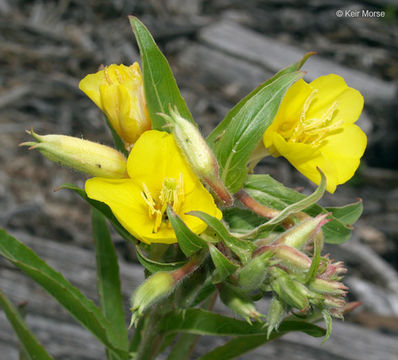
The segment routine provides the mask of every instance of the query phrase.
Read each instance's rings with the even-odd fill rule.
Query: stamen
[[[113,83],[109,74],[109,70],[107,66],[105,66],[104,71],[105,78],[109,85],[112,85]]]
[[[143,190],[141,194],[146,204],[148,205],[149,217],[153,218],[155,215],[154,222],[153,233],[158,232],[163,222],[167,220],[165,214],[168,204],[172,207],[174,211],[178,213],[182,204],[184,200],[184,190],[183,173],[180,173],[178,180],[173,178],[165,178],[163,181],[161,190],[157,202],[155,202],[145,183],[142,184]],[[170,226],[170,222],[168,225]]]
[[[339,102],[335,101],[322,115],[320,118],[307,118],[307,113],[316,96],[318,93],[318,89],[314,89],[306,99],[303,106],[300,116],[296,124],[286,122],[279,127],[279,132],[288,142],[309,144],[315,147],[317,147],[324,143],[325,138],[333,132],[340,129],[345,122],[341,120],[333,124],[330,124],[335,113],[339,106]],[[293,132],[290,135],[292,125],[293,124],[294,128]]]

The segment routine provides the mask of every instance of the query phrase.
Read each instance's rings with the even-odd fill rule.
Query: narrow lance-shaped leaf
[[[92,301],[87,298],[75,287],[70,284],[63,276],[48,265],[29,248],[3,230],[0,230],[0,254],[10,261],[39,284],[51,295],[85,327],[94,335],[109,349],[122,360],[126,359],[127,353],[119,337],[115,334],[109,322],[104,316],[98,307]]]
[[[218,314],[202,309],[189,309],[187,310],[177,310],[170,313],[161,320],[159,326],[159,330],[164,333],[179,332],[202,335],[219,336],[237,336],[260,335],[267,336],[267,328],[262,323],[250,324],[244,321]],[[324,335],[325,331],[320,327],[300,321],[286,321],[280,325],[279,330],[281,331],[289,329],[288,331],[304,331],[314,336],[319,337]]]
[[[213,148],[218,140],[223,136],[227,127],[228,127],[235,116],[246,103],[254,96],[265,87],[280,77],[286,74],[298,71],[302,67],[309,57],[315,53],[310,51],[309,53],[305,54],[301,60],[291,65],[280,71],[270,79],[260,85],[241,100],[231,109],[221,123],[219,123],[215,129],[208,135],[207,141],[210,147]]]
[[[305,197],[299,201],[288,206],[280,212],[278,216],[276,216],[270,220],[263,224],[259,226],[250,232],[245,234],[245,237],[252,237],[268,228],[280,223],[284,220],[289,216],[301,211],[315,203],[322,197],[325,191],[326,187],[326,178],[322,171],[318,168],[321,175],[321,182],[316,190],[312,194]]]
[[[129,19],[135,35],[141,54],[145,95],[148,110],[152,125],[152,129],[163,130],[168,130],[162,127],[167,123],[159,114],[160,113],[171,115],[169,111],[169,105],[176,106],[182,117],[192,122],[194,122],[191,114],[184,100],[181,95],[176,82],[166,58],[162,54],[149,31],[137,18],[130,16]]]
[[[142,265],[150,272],[153,273],[160,271],[172,271],[177,269],[185,264],[186,264],[187,260],[185,261],[174,262],[168,263],[164,263],[157,261],[151,259],[144,255],[141,248],[140,249],[140,245],[136,245],[136,250],[137,258],[141,264]]]
[[[262,204],[278,210],[282,210],[288,206],[305,198],[307,196],[292,189],[288,188],[268,175],[249,175],[245,184],[245,190],[255,199]],[[302,211],[311,216],[315,216],[321,213],[331,212],[331,221],[323,226],[322,229],[326,243],[343,243],[350,238],[352,229],[351,226],[358,218],[362,212],[362,201],[358,202],[341,207],[325,209],[315,203]],[[251,221],[254,223],[257,218],[257,214]],[[246,213],[246,217],[250,216]]]
[[[246,166],[250,156],[259,142],[268,126],[272,123],[284,95],[288,88],[296,81],[304,75],[301,71],[284,75],[273,80],[259,91],[244,104],[232,118],[228,126],[224,129],[225,133],[214,145],[213,149],[221,169],[221,178],[231,193],[237,192],[243,185],[247,172]]]
[[[214,283],[218,283],[224,281],[228,276],[232,274],[237,270],[239,266],[235,264],[231,261],[224,255],[213,245],[209,243],[209,250],[213,263],[217,271],[213,280]]]
[[[192,255],[201,249],[207,246],[206,242],[200,237],[196,234],[192,232],[170,206],[168,204],[167,209],[167,214],[170,222],[176,235],[179,245],[183,253],[188,257]]]
[[[53,359],[47,352],[44,348],[38,341],[34,334],[30,331],[26,324],[24,320],[21,316],[18,311],[3,292],[4,291],[0,290],[0,304],[10,323],[14,329],[17,335],[23,350],[23,354],[29,356],[30,359],[35,360],[51,360]]]
[[[269,337],[266,335],[241,336],[231,340],[222,346],[216,348],[198,359],[199,360],[217,360],[221,359],[226,360],[234,359],[270,341],[280,337],[289,332],[296,331],[300,331],[314,337],[320,337],[325,334],[325,330],[313,324],[299,321],[284,321],[279,327],[277,331],[272,332]]]
[[[187,214],[195,216],[199,218],[204,221],[207,225],[215,231],[215,232],[230,250],[234,253],[241,259],[242,263],[246,263],[250,259],[252,254],[256,247],[252,242],[244,240],[238,239],[231,235],[219,219],[200,211],[192,211]]]
[[[128,339],[127,328],[125,322],[125,315],[123,307],[123,301],[120,282],[118,262],[116,252],[110,236],[104,216],[96,209],[92,207],[92,219],[93,235],[96,253],[97,281],[97,287],[100,305],[103,313],[110,323],[113,329],[114,334],[119,337],[121,345],[126,349],[128,348]],[[108,352],[108,359],[113,359],[113,355]]]

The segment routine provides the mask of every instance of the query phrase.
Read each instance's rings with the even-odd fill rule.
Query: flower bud
[[[109,178],[123,178],[127,177],[126,168],[126,159],[121,153],[110,147],[93,142],[69,136],[59,135],[38,135],[31,130],[29,133],[38,141],[26,142],[19,145],[22,146],[30,146],[30,149],[37,149],[46,157],[50,160],[76,170],[93,176]]]
[[[232,205],[233,200],[232,197],[219,177],[219,170],[218,163],[213,153],[200,133],[196,126],[187,120],[180,116],[176,108],[173,110],[170,106],[170,112],[171,116],[164,114],[160,114],[171,126],[174,137],[178,146],[193,170],[198,177],[209,186],[226,205]]]
[[[314,281],[309,284],[309,288],[314,291],[322,294],[339,295],[344,295],[348,289],[343,283],[335,281],[329,281],[319,278],[315,278]]]
[[[321,214],[313,218],[311,217],[304,220],[297,224],[297,225],[286,231],[279,237],[275,240],[274,244],[285,244],[297,249],[301,248],[312,236],[316,235],[323,225],[329,221],[325,218],[329,215],[327,214]]]
[[[151,129],[151,122],[147,111],[144,93],[143,82],[140,67],[136,61],[133,65],[129,66],[112,64],[94,74],[90,74],[80,81],[79,87],[105,114],[111,126],[122,139],[127,150],[131,150],[132,146],[143,132]]]
[[[221,301],[233,311],[237,314],[244,318],[251,325],[251,319],[259,320],[262,316],[257,310],[254,305],[252,301],[242,292],[239,289],[225,283],[223,285],[218,287]]]
[[[271,282],[271,287],[285,303],[300,310],[308,309],[309,304],[306,291],[305,293],[301,286],[297,285],[298,283],[289,277],[289,275],[284,271],[273,266],[270,270],[272,279]]]
[[[285,308],[283,304],[277,297],[273,297],[273,298],[270,305],[267,316],[267,327],[268,325],[267,334],[268,339],[270,335],[273,330],[278,328],[280,324],[284,318],[286,314],[286,312]]]
[[[238,281],[241,288],[245,291],[249,292],[259,288],[265,280],[266,274],[266,269],[268,265],[267,261],[272,255],[272,251],[268,251],[270,252],[265,252],[255,257],[242,267],[238,275]]]
[[[174,289],[175,285],[175,280],[173,276],[170,272],[162,272],[162,271],[154,274],[148,278],[136,289],[131,298],[131,306],[132,316],[130,326],[136,325],[140,317],[144,312],[147,309],[153,304],[167,296]]]
[[[283,265],[294,271],[299,271],[308,270],[311,265],[311,259],[306,255],[302,252],[293,247],[286,245],[283,244],[279,245],[266,245],[259,248],[254,253],[261,253],[265,251],[269,251],[272,250],[273,255],[283,263]]]

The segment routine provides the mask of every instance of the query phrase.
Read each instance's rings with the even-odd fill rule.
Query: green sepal
[[[194,123],[192,116],[179,90],[175,79],[166,58],[159,49],[150,33],[143,23],[131,15],[129,19],[137,41],[140,50],[145,94],[147,108],[152,125],[152,129],[167,131],[169,130],[163,126],[167,123],[159,114],[159,112],[170,116],[169,105],[175,106],[182,117]]]
[[[172,226],[177,238],[179,246],[184,254],[189,257],[203,248],[205,248],[207,245],[206,241],[190,230],[187,226],[182,220],[175,212],[171,206],[167,205],[167,212],[168,218]]]
[[[137,245],[136,248],[136,252],[138,261],[151,273],[155,273],[159,271],[172,271],[177,269],[185,264],[189,260],[167,263],[165,263],[153,260],[144,255],[140,246],[141,245]]]
[[[239,257],[244,264],[250,259],[252,254],[256,247],[252,242],[244,240],[238,239],[231,235],[227,229],[221,221],[214,217],[203,212],[199,211],[192,211],[187,214],[195,216],[199,218],[205,222],[210,228],[214,230],[216,234],[233,253]]]
[[[211,258],[216,269],[216,273],[213,277],[213,283],[218,283],[223,281],[237,270],[239,266],[235,264],[230,260],[223,254],[213,245],[209,243],[208,245]]]

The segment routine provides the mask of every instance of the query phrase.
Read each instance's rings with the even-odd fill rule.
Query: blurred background
[[[136,15],[144,22],[167,57],[190,109],[204,133],[208,134],[234,104],[251,90],[283,67],[297,61],[308,51],[318,52],[305,66],[308,80],[330,73],[342,75],[349,85],[361,91],[365,98],[365,108],[358,123],[368,136],[369,145],[357,174],[348,184],[339,187],[335,194],[322,200],[323,205],[342,205],[363,198],[364,212],[349,243],[328,248],[334,257],[345,261],[349,269],[345,282],[350,288],[349,300],[364,302],[344,323],[335,321],[332,338],[325,343],[301,334],[291,334],[241,359],[342,359],[386,360],[398,358],[398,114],[397,96],[398,76],[398,0],[337,1],[248,0],[0,0],[0,225],[27,244],[91,298],[96,299],[95,268],[88,206],[69,191],[52,191],[67,181],[83,187],[84,177],[47,161],[38,153],[17,146],[28,138],[24,131],[32,127],[40,134],[56,133],[76,136],[106,144],[112,143],[103,115],[78,88],[78,83],[86,74],[96,72],[100,64],[123,63],[127,65],[139,59],[137,47],[127,19],[128,14]],[[0,286],[15,303],[27,302],[27,322],[55,359],[106,359],[101,345],[82,328],[40,288],[4,260],[0,258]],[[143,277],[142,268],[135,263],[134,247],[115,236],[120,257],[125,301]],[[287,186],[303,188],[306,193],[315,188],[283,159],[265,159],[258,167],[259,172],[269,173]],[[18,343],[4,315],[0,312],[0,359],[18,359]],[[223,341],[206,338],[199,345],[196,355]]]

